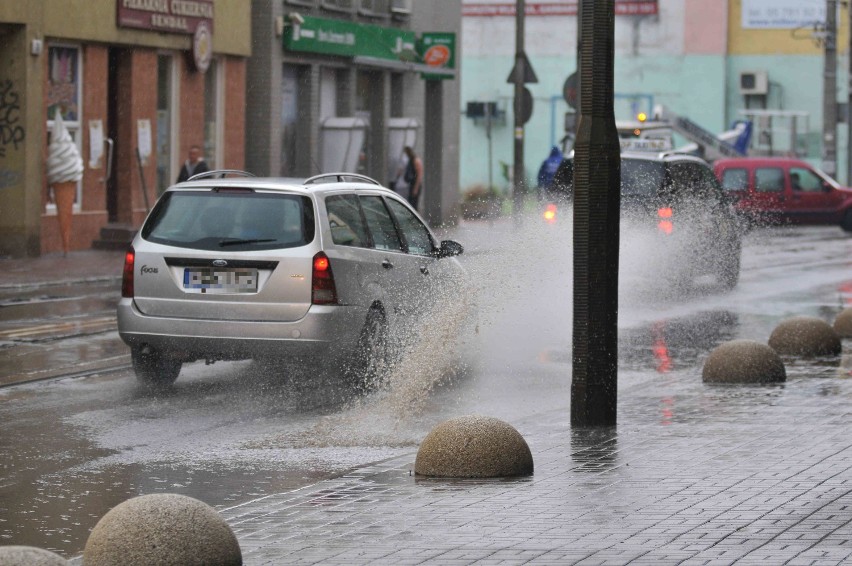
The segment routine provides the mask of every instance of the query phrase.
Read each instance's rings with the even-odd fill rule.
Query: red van
[[[837,224],[847,231],[852,231],[852,189],[840,186],[837,182],[805,161],[789,158],[731,158],[715,161],[714,168],[715,173],[726,192],[734,196],[736,200],[736,209],[752,220],[758,222],[808,224]]]

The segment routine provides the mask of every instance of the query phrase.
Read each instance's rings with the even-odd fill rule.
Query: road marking
[[[0,339],[15,339],[30,338],[38,336],[61,335],[66,335],[71,332],[77,331],[90,330],[94,328],[101,328],[105,330],[116,326],[117,322],[115,316],[111,316],[74,321],[53,323],[21,328],[0,331]]]

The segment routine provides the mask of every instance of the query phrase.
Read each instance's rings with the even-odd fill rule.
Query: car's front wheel
[[[139,383],[150,388],[161,388],[172,384],[177,378],[181,370],[182,362],[170,358],[155,350],[133,348],[131,352],[132,365]]]

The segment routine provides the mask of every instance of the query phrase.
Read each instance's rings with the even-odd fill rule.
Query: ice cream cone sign
[[[59,110],[57,108],[51,135],[51,141],[48,148],[47,169],[47,181],[53,188],[63,248],[63,252],[67,254],[70,245],[73,205],[77,183],[81,179],[84,167],[80,154],[63,121]]]

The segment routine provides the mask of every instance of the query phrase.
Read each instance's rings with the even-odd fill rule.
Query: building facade
[[[729,129],[735,120],[752,119],[755,125],[751,146],[757,153],[793,153],[821,165],[823,80],[825,0],[615,0],[615,119],[628,120],[641,111],[651,113],[658,104],[718,134]],[[505,82],[514,64],[515,1],[507,0],[465,0],[463,7],[462,110],[471,102],[494,102],[498,112],[489,122],[481,117],[465,117],[461,126],[462,154],[460,180],[461,191],[490,181],[499,190],[509,190],[504,165],[512,162],[513,140],[512,85]],[[533,96],[533,111],[525,130],[525,160],[528,178],[534,182],[536,172],[552,145],[558,145],[566,131],[565,117],[573,111],[564,98],[565,80],[576,71],[577,0],[554,0],[535,2],[526,1],[526,52],[539,82],[527,85]],[[837,101],[842,104],[848,97],[849,12],[846,5],[838,1],[837,68]],[[836,175],[840,181],[848,181],[846,126],[838,126]],[[494,43],[493,37],[502,37],[508,40]],[[758,88],[748,86],[755,76]]]
[[[252,56],[247,70],[246,167],[256,174],[302,178],[322,172],[337,171],[361,172],[384,183],[393,183],[402,160],[402,148],[409,144],[424,159],[424,188],[418,209],[433,225],[453,221],[458,197],[460,81],[455,66],[461,22],[461,1],[428,2],[407,0],[256,0],[252,2]]]
[[[123,244],[140,224],[161,191],[174,182],[190,146],[199,144],[210,167],[244,168],[246,58],[251,54],[250,4],[241,0],[36,0],[0,3],[0,161],[0,255],[31,256],[62,250],[52,193],[44,172],[52,120],[59,111],[75,142],[85,165],[73,208],[72,250]]]

